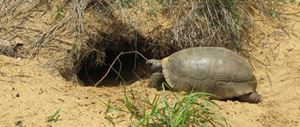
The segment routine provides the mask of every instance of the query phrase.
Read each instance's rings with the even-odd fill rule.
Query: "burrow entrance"
[[[86,86],[93,86],[101,80],[104,75],[106,77],[97,85],[100,86],[117,86],[123,84],[131,84],[136,81],[143,79],[149,76],[151,73],[148,66],[146,66],[145,62],[147,61],[141,56],[136,53],[125,54],[118,57],[118,55],[122,52],[117,50],[115,49],[121,49],[119,48],[106,48],[104,51],[105,57],[103,62],[99,64],[99,63],[95,62],[97,58],[96,57],[96,52],[97,51],[91,52],[83,58],[80,69],[77,74],[77,78],[82,82],[80,83]],[[123,52],[132,51],[127,49],[122,51]],[[143,54],[147,54],[145,53],[139,52],[139,53]],[[110,67],[111,67],[110,71],[108,71]]]

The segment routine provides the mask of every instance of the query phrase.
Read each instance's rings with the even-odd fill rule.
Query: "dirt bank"
[[[112,126],[111,122],[105,118],[105,113],[106,107],[101,103],[110,100],[115,104],[118,104],[118,100],[122,97],[123,86],[115,87],[103,87],[99,88],[89,87],[82,87],[71,82],[67,82],[56,72],[49,70],[45,64],[40,64],[44,61],[21,59],[16,59],[0,55],[0,82],[1,86],[0,93],[0,125],[3,126],[63,126]],[[294,20],[285,20],[283,25],[285,29],[278,28],[272,29],[267,29],[258,34],[262,34],[266,36],[262,39],[256,39],[255,49],[251,53],[252,61],[258,81],[258,92],[264,96],[264,101],[260,104],[252,104],[229,101],[225,102],[221,101],[215,101],[223,108],[222,112],[228,120],[229,124],[235,127],[279,127],[284,126],[293,127],[300,126],[300,84],[300,17],[289,15]],[[135,89],[144,90],[145,92],[155,94],[157,90],[145,88],[148,79],[145,79],[124,87]],[[129,118],[129,114],[117,114],[119,115],[110,114],[118,120],[116,126],[126,126],[131,125]],[[61,109],[59,120],[56,122],[47,122],[47,116],[51,115]]]

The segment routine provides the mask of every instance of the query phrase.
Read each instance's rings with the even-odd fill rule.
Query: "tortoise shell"
[[[247,60],[231,50],[219,47],[194,47],[190,48],[184,49],[174,53],[168,57],[164,58],[161,62],[162,66],[162,71],[166,81],[172,89],[180,91],[193,92],[205,92],[210,93],[216,95],[219,99],[223,99],[236,97],[250,93],[256,91],[257,83],[251,67]]]

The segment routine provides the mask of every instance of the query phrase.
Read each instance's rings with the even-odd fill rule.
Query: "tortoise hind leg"
[[[155,88],[158,90],[163,90],[163,86],[162,88],[163,82],[165,82],[165,80],[164,76],[162,72],[156,72],[152,74],[149,79],[148,87]]]
[[[238,100],[242,102],[257,103],[261,102],[262,100],[262,96],[259,94],[255,92],[253,92],[239,97],[237,97],[237,101]]]

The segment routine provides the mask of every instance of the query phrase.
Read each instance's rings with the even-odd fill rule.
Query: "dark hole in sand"
[[[146,76],[145,67],[145,61],[142,57],[138,55],[134,53],[132,54],[121,55],[118,60],[114,63],[113,68],[109,71],[107,75],[104,79],[98,86],[116,86],[125,84],[130,84],[145,77]],[[106,55],[104,63],[100,64],[96,64],[95,61],[96,60],[95,56],[95,52],[90,53],[85,59],[78,74],[77,75],[78,79],[86,86],[92,86],[96,84],[107,72],[109,68],[113,62],[120,53],[121,52],[111,49],[106,49],[105,54],[106,52]]]

